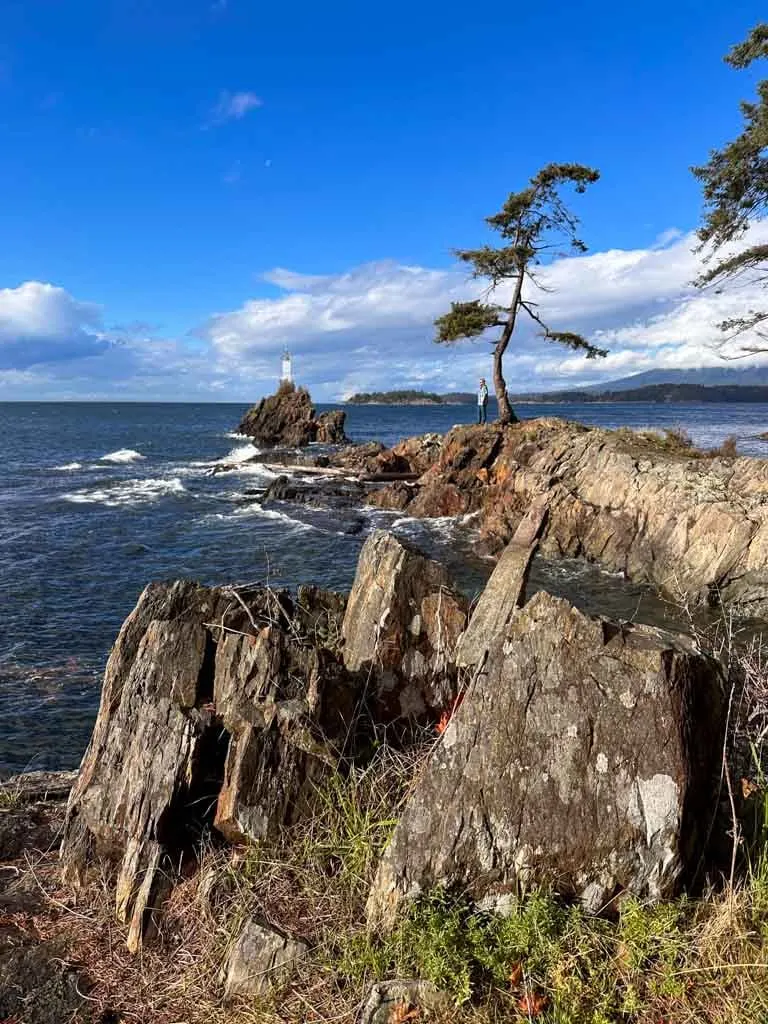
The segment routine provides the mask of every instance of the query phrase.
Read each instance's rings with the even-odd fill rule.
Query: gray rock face
[[[380,705],[393,717],[422,714],[427,708],[444,709],[455,695],[456,674],[453,666],[457,642],[466,624],[468,602],[453,587],[445,567],[404,544],[390,532],[376,531],[368,539],[362,549],[343,624],[344,664],[351,672],[370,671],[377,682]]]
[[[231,839],[259,838],[308,812],[315,780],[337,759],[336,738],[346,738],[356,704],[355,684],[318,638],[318,630],[332,621],[339,632],[343,605],[324,599],[319,592],[303,591],[312,611],[284,595],[264,590],[238,591],[202,588],[191,582],[148,586],[122,628],[107,665],[99,713],[90,744],[70,796],[61,853],[65,878],[77,883],[90,864],[103,859],[117,866],[116,902],[118,917],[129,924],[129,946],[136,950],[182,858],[191,851],[203,830],[214,827]]]
[[[563,894],[579,896],[590,909],[597,909],[623,889],[651,899],[670,896],[698,861],[713,809],[724,717],[718,665],[696,653],[684,638],[667,635],[645,626],[621,627],[586,617],[564,601],[539,592],[507,625],[506,638],[491,645],[484,673],[475,678],[419,780],[384,855],[368,902],[371,921],[391,925],[400,902],[436,885],[460,885],[493,904],[510,885],[521,879],[547,881]]]
[[[291,976],[300,960],[307,955],[308,947],[304,942],[295,940],[257,919],[249,919],[230,952],[224,971],[225,999],[265,995],[273,988],[284,984]]]

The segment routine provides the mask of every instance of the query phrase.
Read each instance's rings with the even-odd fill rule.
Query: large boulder
[[[344,433],[345,412],[341,410],[329,412],[316,417],[309,391],[284,381],[275,394],[264,398],[247,412],[237,428],[238,432],[251,437],[257,446],[278,446],[301,447],[316,441],[328,443],[343,443],[346,439]]]
[[[426,556],[387,531],[379,530],[370,535],[362,549],[342,628],[344,665],[351,672],[364,673],[374,680],[379,709],[383,717],[419,717],[429,709],[444,709],[455,696],[456,674],[454,663],[457,644],[467,622],[468,602],[455,588],[444,566]]]
[[[495,906],[518,883],[543,882],[596,911],[624,890],[652,900],[668,897],[699,867],[713,813],[725,722],[719,665],[698,653],[687,639],[643,626],[621,626],[585,616],[566,602],[541,592],[514,616],[489,650],[483,671],[478,671],[414,789],[382,859],[368,903],[371,922],[391,926],[401,902],[437,886],[462,886],[487,906]]]
[[[355,716],[356,686],[317,632],[325,621],[328,635],[339,635],[343,606],[317,592],[303,591],[304,604],[268,590],[208,589],[189,582],[149,585],[121,630],[107,665],[97,723],[69,799],[61,854],[66,879],[78,883],[91,864],[106,860],[117,869],[116,900],[118,917],[129,924],[129,947],[136,949],[179,865],[211,827],[234,840],[262,838],[310,811],[316,779],[337,762],[340,742],[346,742]]]

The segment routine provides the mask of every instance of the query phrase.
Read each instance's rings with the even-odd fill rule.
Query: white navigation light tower
[[[281,383],[293,383],[292,356],[286,347],[283,353],[282,359],[281,378]]]

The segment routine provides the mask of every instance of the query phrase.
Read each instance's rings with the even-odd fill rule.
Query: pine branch
[[[541,328],[540,336],[546,340],[556,342],[574,350],[580,350],[586,352],[586,358],[595,358],[607,356],[608,352],[591,344],[582,336],[573,332],[560,332],[551,330],[536,311],[532,308],[532,304],[526,301],[522,301],[521,306],[525,311]]]
[[[702,273],[695,282],[699,287],[739,275],[750,270],[755,270],[768,261],[768,243],[749,247],[741,252],[722,260]]]
[[[434,321],[437,331],[435,341],[439,343],[452,343],[463,339],[480,336],[489,328],[503,326],[504,321],[499,319],[499,315],[502,310],[499,306],[487,304],[475,300],[467,302],[452,303],[450,311]]]

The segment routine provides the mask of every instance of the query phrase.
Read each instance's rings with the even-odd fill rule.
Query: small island
[[[381,392],[365,393],[356,393],[345,400],[347,404],[360,405],[458,405],[471,403],[476,401],[476,395],[468,392],[461,392],[442,394],[420,390],[411,390],[405,389]]]

